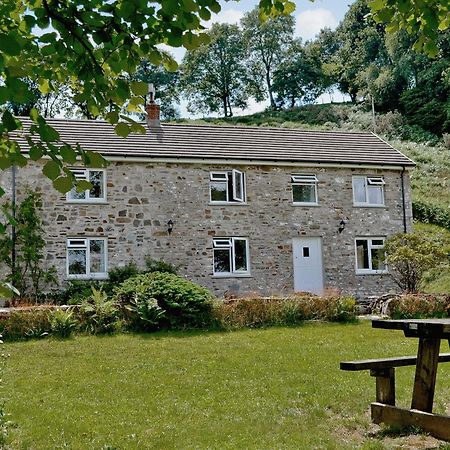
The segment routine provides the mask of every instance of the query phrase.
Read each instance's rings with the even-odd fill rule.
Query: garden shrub
[[[351,297],[344,297],[336,296],[320,297],[307,294],[285,298],[250,298],[236,299],[226,302],[216,302],[213,309],[213,316],[218,327],[224,329],[231,329],[249,327],[257,327],[277,325],[292,325],[299,324],[306,320],[319,320],[348,322],[356,320],[356,301]]]
[[[108,280],[104,282],[102,286],[103,290],[109,294],[113,292],[114,288],[118,286],[123,282],[128,279],[139,274],[139,270],[135,262],[128,262],[125,266],[121,267],[117,267],[113,268],[108,271]]]
[[[212,297],[208,290],[190,281],[171,273],[154,272],[139,275],[127,280],[116,289],[116,299],[121,306],[129,309],[134,307],[136,313],[150,308],[152,314],[157,312],[155,302],[162,312],[159,316],[156,325],[174,327],[192,326],[196,327],[203,326],[210,321],[210,301]],[[147,306],[141,305],[147,302]]]
[[[52,334],[62,338],[68,338],[77,327],[77,322],[74,316],[73,311],[68,310],[56,309],[52,314],[50,323],[51,325],[51,330]]]
[[[415,294],[406,294],[393,299],[389,302],[388,313],[391,319],[408,319],[431,318],[446,318],[450,317],[450,294],[437,295]]]
[[[154,272],[169,273],[176,274],[177,272],[177,267],[173,265],[162,260],[160,260],[154,259],[148,256],[145,259],[146,267],[146,271],[144,272],[150,272],[148,273]]]
[[[0,316],[0,333],[3,335],[4,339],[9,341],[44,337],[51,333],[51,322],[52,312],[47,309],[34,309],[30,310],[23,310],[13,311],[9,314]]]
[[[120,314],[116,302],[112,299],[108,298],[108,296],[103,290],[92,287],[91,295],[82,301],[79,312],[80,318],[81,328],[92,334],[110,333],[118,330],[121,324],[119,318]]]

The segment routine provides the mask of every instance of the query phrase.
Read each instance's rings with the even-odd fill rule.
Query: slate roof
[[[372,133],[335,132],[325,131],[304,131],[296,129],[237,126],[229,126],[163,123],[158,131],[147,129],[146,134],[131,134],[125,139],[115,135],[113,127],[109,123],[102,121],[62,119],[46,119],[59,132],[62,141],[72,144],[78,143],[85,149],[99,152],[106,156],[129,157],[140,157],[160,159],[198,159],[259,162],[314,163],[401,166],[415,166],[414,162]],[[31,123],[29,119],[21,118],[26,128]],[[23,151],[27,150],[26,142],[19,139]]]

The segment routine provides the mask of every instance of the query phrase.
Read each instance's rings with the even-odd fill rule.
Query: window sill
[[[353,207],[362,208],[383,208],[387,209],[387,206],[383,204],[384,205],[379,205],[365,204],[361,203],[359,204],[355,204],[354,202]]]
[[[66,278],[68,280],[107,280],[108,278],[108,274],[103,274],[99,275],[94,275],[96,276],[90,275],[67,275]]]
[[[109,204],[109,202],[105,200],[96,201],[76,200],[66,200],[66,203],[69,204],[74,204],[93,205],[102,205]]]
[[[209,202],[208,205],[213,206],[248,206],[248,203],[246,202]]]
[[[292,206],[297,207],[318,207],[322,206],[320,204],[311,202],[312,203],[302,202],[294,202],[293,201]]]
[[[355,272],[357,276],[362,275],[385,275],[390,273],[386,270],[382,271],[375,271],[371,270],[363,271],[358,271],[358,270]]]
[[[237,274],[239,273],[232,274],[234,273],[225,273],[223,274],[213,274],[213,278],[251,278],[253,277],[251,274],[247,273]]]

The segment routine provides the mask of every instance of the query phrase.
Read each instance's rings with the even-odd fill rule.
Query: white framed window
[[[228,171],[210,172],[210,199],[211,203],[246,203],[245,175],[243,172],[236,170]]]
[[[356,274],[374,274],[387,273],[387,268],[385,262],[385,253],[383,249],[385,242],[385,238],[381,237],[372,237],[368,238],[364,237],[358,237],[355,241],[356,267]]]
[[[65,195],[68,202],[102,202],[106,201],[106,171],[103,169],[88,169],[79,168],[75,169],[71,169],[71,171],[77,180],[83,180],[88,181],[92,184],[92,188],[78,193],[75,187]]]
[[[293,202],[294,205],[305,205],[318,204],[318,199],[317,186],[318,180],[315,175],[307,175],[305,174],[301,175],[291,174],[291,179]]]
[[[248,275],[250,271],[249,268],[249,246],[247,238],[237,237],[232,237],[228,238],[213,238],[213,274],[216,276],[231,276]]]
[[[353,176],[352,180],[353,188],[353,201],[355,206],[384,206],[384,187],[385,183],[383,177],[369,176]]]
[[[107,238],[92,237],[94,238],[71,238],[67,240],[67,256],[66,261],[67,277],[71,279],[102,279],[107,278]]]

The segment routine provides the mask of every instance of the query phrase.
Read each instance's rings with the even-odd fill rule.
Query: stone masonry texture
[[[396,170],[267,166],[178,163],[150,163],[126,161],[111,163],[107,169],[107,200],[104,204],[67,203],[65,195],[56,192],[41,171],[41,165],[34,163],[18,170],[17,181],[18,202],[30,190],[42,193],[43,207],[41,211],[47,244],[46,264],[56,266],[61,283],[66,280],[66,238],[81,237],[106,237],[108,244],[108,267],[113,268],[133,261],[143,268],[146,255],[179,266],[179,274],[210,289],[219,297],[227,293],[242,295],[254,293],[264,295],[287,294],[293,292],[293,268],[292,239],[298,237],[322,237],[325,287],[361,298],[397,290],[390,275],[355,275],[355,237],[387,236],[404,231],[401,188],[401,172]],[[213,276],[213,260],[212,239],[220,237],[245,237],[249,238],[250,276],[219,278]],[[223,205],[211,204],[209,198],[209,171],[230,170],[234,168],[246,172],[247,204]],[[352,175],[383,175],[385,182],[385,207],[353,207]],[[291,173],[308,173],[317,175],[319,206],[293,206],[290,178]],[[409,177],[406,172],[405,182],[407,227],[411,229],[412,217]],[[10,175],[3,171],[1,185],[10,193]],[[338,232],[339,223],[344,217],[347,222],[343,233]],[[170,218],[174,223],[173,232],[169,235],[166,228]]]

